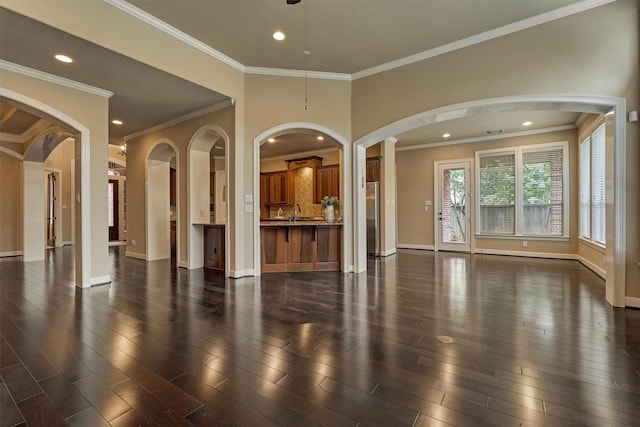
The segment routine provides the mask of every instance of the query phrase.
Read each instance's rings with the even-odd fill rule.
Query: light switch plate
[[[247,203],[253,203],[253,195],[251,194],[245,194],[244,197],[244,202]]]
[[[246,213],[250,213],[253,212],[253,205],[247,204],[244,205],[244,210]]]

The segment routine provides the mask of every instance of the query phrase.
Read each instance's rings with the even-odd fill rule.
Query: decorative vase
[[[325,209],[325,220],[328,222],[334,222],[335,218],[334,207],[333,205],[327,205]]]

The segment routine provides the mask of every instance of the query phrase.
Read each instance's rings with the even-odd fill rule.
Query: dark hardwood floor
[[[82,290],[73,286],[73,248],[51,249],[44,262],[22,263],[19,258],[0,259],[0,399],[0,425],[75,425],[80,426],[191,425],[294,426],[429,425],[640,425],[640,310],[611,308],[604,300],[604,282],[578,262],[401,250],[397,255],[370,262],[368,273],[359,275],[330,272],[264,274],[262,278],[226,279],[214,271],[171,269],[170,260],[149,263],[124,257],[124,248],[110,247],[112,284]]]

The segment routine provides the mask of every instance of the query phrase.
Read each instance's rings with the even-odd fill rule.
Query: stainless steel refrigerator
[[[380,219],[379,204],[379,182],[368,182],[366,185],[366,213],[367,235],[367,255],[379,256],[380,252],[379,223]]]

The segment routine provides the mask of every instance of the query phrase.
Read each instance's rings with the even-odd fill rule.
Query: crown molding
[[[576,125],[563,125],[561,126],[557,126],[510,133],[497,135],[491,135],[447,141],[443,141],[434,143],[428,143],[403,147],[397,147],[395,151],[406,151],[431,148],[444,146],[464,144],[502,139],[525,136],[560,131],[576,129]]]
[[[24,142],[21,136],[21,135],[14,134],[10,133],[0,132],[0,141],[6,142],[13,143],[23,144]]]
[[[3,146],[0,146],[0,152],[4,153],[21,160],[24,160],[24,156],[10,149]]]
[[[191,120],[216,111],[229,107],[234,105],[235,101],[232,97],[228,99],[208,107],[203,108],[173,119],[168,121],[146,129],[124,136],[123,139],[125,142],[138,137],[149,134],[186,121]]]
[[[0,132],[0,140],[7,142],[23,144],[41,132],[45,130],[53,125],[52,123],[44,119],[40,119],[29,128],[21,134],[15,134]]]
[[[530,28],[585,11],[616,1],[617,0],[584,0],[579,2],[547,12],[462,39],[431,49],[403,58],[363,70],[352,74],[352,81],[408,65],[448,53]]]
[[[30,77],[56,84],[68,87],[77,90],[107,98],[109,98],[114,95],[113,92],[64,78],[27,67],[12,63],[4,60],[0,60],[0,69],[6,70]]]
[[[248,74],[267,75],[271,76],[292,77],[332,80],[351,81],[352,79],[350,74],[340,73],[325,72],[300,70],[280,69],[261,67],[246,67],[245,72]]]
[[[246,68],[243,64],[191,36],[159,19],[154,16],[123,0],[103,0],[108,4],[151,26],[214,58],[235,69],[244,72]]]
[[[233,68],[246,74],[266,75],[288,77],[304,77],[318,79],[352,81],[435,57],[533,27],[611,3],[618,0],[585,0],[487,31],[403,58],[363,70],[352,74],[282,69],[247,66],[148,13],[124,0],[102,0],[108,4],[153,27],[214,58]]]

